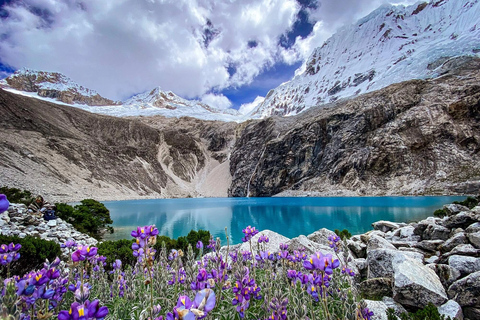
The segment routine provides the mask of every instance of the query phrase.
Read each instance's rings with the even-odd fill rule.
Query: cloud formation
[[[214,103],[223,108],[231,106],[225,97],[212,95],[226,88],[237,87],[251,83],[254,78],[277,63],[292,64],[306,59],[313,48],[319,45],[331,35],[337,27],[372,10],[383,2],[366,0],[311,1],[313,5],[306,9],[295,0],[253,0],[231,1],[197,0],[24,0],[4,4],[0,11],[0,62],[15,69],[25,67],[48,71],[58,71],[109,98],[123,100],[134,94],[159,86],[186,98],[197,98]],[[311,23],[316,25],[311,34],[304,39],[298,37],[293,46],[286,48],[279,45],[279,39],[292,30],[300,10],[307,10]]]

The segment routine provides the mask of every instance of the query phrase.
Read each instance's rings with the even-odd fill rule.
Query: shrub
[[[106,264],[107,262],[106,270],[110,270],[113,263],[116,259],[122,260],[122,265],[126,266],[129,265],[133,267],[135,264],[137,259],[133,256],[132,251],[132,247],[133,239],[131,240],[121,239],[123,240],[111,241],[105,241],[98,244],[98,254],[107,257]]]
[[[433,215],[436,217],[442,218],[448,215],[447,214],[447,213],[445,209],[438,209],[434,211]]]
[[[17,188],[10,188],[6,186],[4,186],[0,188],[0,192],[1,194],[5,194],[10,203],[22,203],[28,206],[34,199],[30,191],[22,190],[21,190]]]
[[[11,270],[14,270],[14,274],[21,276],[30,271],[31,270],[35,270],[41,268],[46,259],[53,261],[56,257],[61,255],[60,245],[52,241],[49,241],[29,236],[22,238],[15,236],[0,235],[0,244],[18,243],[22,245],[22,247],[19,252],[21,256],[20,260],[12,263]],[[3,278],[5,275],[4,271],[2,271]]]
[[[340,237],[343,240],[351,238],[352,234],[346,229],[344,229],[341,231],[337,229],[334,230],[334,231],[336,235]]]
[[[416,312],[403,313],[400,315],[400,319],[403,320],[451,320],[451,317],[445,317],[444,315],[440,315],[436,306],[431,303],[429,303],[425,308],[417,310]],[[387,320],[396,320],[398,319],[395,315],[394,309],[390,308],[387,311]]]
[[[64,203],[57,203],[56,205],[57,209],[56,214],[65,221],[69,222],[79,231],[87,234],[99,240],[101,237],[101,233],[107,226],[107,224],[113,223],[110,217],[110,213],[104,204],[92,199],[83,199],[80,204],[73,207]]]
[[[478,205],[479,201],[477,198],[471,197],[466,197],[468,198],[463,201],[456,201],[452,202],[455,204],[459,204],[467,207],[470,209],[471,209]]]

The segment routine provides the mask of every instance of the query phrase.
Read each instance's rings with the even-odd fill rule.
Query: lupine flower
[[[7,199],[6,195],[2,194],[0,194],[0,213],[2,213],[7,210],[8,210],[9,206],[9,201]]]
[[[241,231],[246,235],[242,238],[242,242],[247,242],[254,236],[259,232],[255,227],[254,227],[249,226]]]
[[[81,246],[78,246],[76,251],[72,253],[71,257],[73,262],[77,262],[92,258],[93,257],[97,254],[98,248],[94,247],[84,246],[79,245]]]
[[[365,308],[361,310],[361,319],[364,320],[370,320],[374,315],[374,313],[367,308]]]
[[[209,243],[207,246],[207,248],[214,250],[215,248],[216,243],[214,239],[213,240],[213,236],[210,236]]]
[[[67,248],[76,247],[77,245],[75,241],[70,239],[71,240],[68,240],[63,244],[60,245],[61,248]]]
[[[269,240],[268,236],[266,236],[262,234],[258,239],[258,243],[268,243],[269,241]]]
[[[336,235],[332,234],[328,236],[329,244],[330,247],[334,249],[335,252],[339,252],[340,248],[340,240],[341,240],[339,236],[335,234]]]
[[[354,272],[350,269],[345,266],[343,266],[342,269],[341,273],[344,274],[348,274],[353,277],[355,276],[355,272]]]
[[[199,249],[203,249],[203,242],[199,240],[196,245],[196,248]]]
[[[288,300],[287,298],[283,299],[281,303],[279,302],[277,298],[274,297],[270,303],[268,308],[272,311],[272,315],[267,319],[278,320],[283,320],[287,319],[287,310],[286,308],[288,304]]]
[[[104,319],[108,313],[108,308],[104,306],[99,308],[99,299],[89,303],[88,299],[83,305],[77,302],[72,303],[69,311],[63,310],[58,315],[58,320],[89,320],[93,319],[100,320]]]
[[[20,257],[20,253],[17,252],[23,247],[19,244],[15,244],[11,243],[9,245],[5,245],[5,244],[0,245],[0,263],[1,265],[5,265],[9,264],[14,261],[16,261],[21,258]]]

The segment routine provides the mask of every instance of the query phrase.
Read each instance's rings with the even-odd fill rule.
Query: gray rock
[[[53,227],[57,226],[57,221],[55,220],[51,220],[47,222],[47,224],[49,227]]]
[[[383,238],[377,235],[374,234],[369,237],[369,239],[367,243],[367,252],[369,252],[376,249],[386,249],[395,250],[396,248],[390,242]]]
[[[392,288],[393,284],[392,278],[388,277],[381,278],[374,278],[368,279],[360,283],[358,287],[363,296],[367,299],[377,299],[384,296],[391,297],[393,296],[393,292]]]
[[[394,309],[396,315],[399,316],[403,313],[406,313],[407,311],[402,305],[396,302],[393,298],[389,297],[383,297],[382,299],[382,303],[383,301],[387,307],[388,308]]]
[[[436,264],[440,259],[439,257],[434,255],[435,256],[432,256],[424,260],[426,264]]]
[[[465,318],[473,320],[480,319],[480,308],[469,307],[465,307],[464,309],[463,307],[463,314]]]
[[[431,265],[427,265],[427,267],[431,268],[438,276],[444,287],[445,288],[449,288],[452,283],[459,279],[461,275],[460,271],[446,264],[429,264]]]
[[[471,233],[480,232],[480,222],[476,222],[472,224],[465,229],[466,234],[467,233]]]
[[[460,273],[462,277],[475,272],[480,271],[480,258],[471,257],[467,256],[453,255],[448,258],[448,265],[458,270]]]
[[[439,225],[433,224],[429,224],[426,228],[422,236],[423,239],[428,240],[446,240],[449,238],[451,230],[447,228]]]
[[[443,223],[444,226],[449,229],[460,228],[466,228],[473,223],[477,221],[475,218],[474,214],[469,212],[461,212],[457,214],[446,218]]]
[[[309,239],[305,236],[301,235],[297,237],[287,241],[286,243],[288,244],[290,250],[299,250],[306,249],[306,254],[311,254],[319,251],[323,253],[334,253],[333,249],[326,245],[323,245],[319,243],[313,241]],[[277,251],[279,250],[274,250]]]
[[[373,318],[377,320],[387,320],[387,316],[386,312],[389,307],[382,301],[370,300],[364,300],[365,304],[368,309],[374,313],[374,314]]]
[[[463,211],[469,211],[469,208],[465,206],[458,204],[446,204],[448,205],[444,205],[443,207],[449,216],[457,214]]]
[[[394,265],[404,261],[408,259],[416,261],[421,264],[423,260],[423,255],[417,253],[411,252],[402,252],[397,250],[383,249],[377,249],[369,252],[367,256],[367,278],[371,279],[372,278],[393,277],[394,271]]]
[[[323,229],[318,230],[311,234],[306,237],[311,241],[327,246],[329,245],[329,241],[328,238],[330,235],[334,235],[336,234],[332,231],[325,228],[321,228]]]
[[[420,241],[421,237],[417,235],[416,236],[414,232],[415,228],[413,226],[407,225],[409,226],[402,227],[396,230],[393,234],[393,239],[397,239],[399,240],[401,239],[407,241]]]
[[[447,299],[447,295],[443,286],[439,278],[435,272],[421,263],[412,259],[408,258],[398,263],[395,263],[393,267],[394,271],[394,283],[393,296],[394,300],[400,303],[404,306],[409,306],[415,308],[423,308],[430,302],[437,306],[443,304]]]
[[[25,238],[27,235],[28,234],[21,232],[23,233],[20,233],[17,235],[21,238]]]
[[[367,245],[360,241],[354,241],[350,239],[349,239],[346,241],[348,249],[354,253],[357,258],[364,258],[366,255],[366,251]]]
[[[441,245],[437,248],[442,252],[444,253],[450,251],[457,246],[463,244],[467,244],[468,241],[466,236],[465,233],[461,232],[456,234]]]
[[[448,300],[447,302],[439,307],[438,308],[440,315],[445,315],[445,317],[450,317],[451,319],[462,320],[464,319],[462,309],[461,307],[456,301],[452,300]]]
[[[442,240],[421,240],[423,241],[413,244],[413,247],[416,248],[429,252],[435,252],[438,250],[439,246],[443,244],[445,242]]]
[[[471,274],[462,279],[458,280],[451,285],[448,290],[448,294],[449,298],[454,300],[459,303],[463,307],[480,307],[480,271]]]
[[[480,231],[476,231],[478,232],[468,233],[467,232],[468,238],[468,239],[473,246],[478,249],[480,249]]]
[[[389,231],[395,230],[399,228],[399,224],[393,222],[381,220],[373,223],[372,224],[373,229],[381,231],[385,233]]]

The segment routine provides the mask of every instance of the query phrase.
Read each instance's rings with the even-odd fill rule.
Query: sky
[[[270,90],[291,79],[316,47],[321,46],[340,26],[353,23],[384,3],[411,5],[417,0],[100,0],[0,0],[0,79],[23,67],[45,71],[60,72],[81,85],[99,92],[102,96],[115,100],[125,100],[133,95],[158,87],[188,99],[196,99],[221,109],[234,108],[246,112]]]

